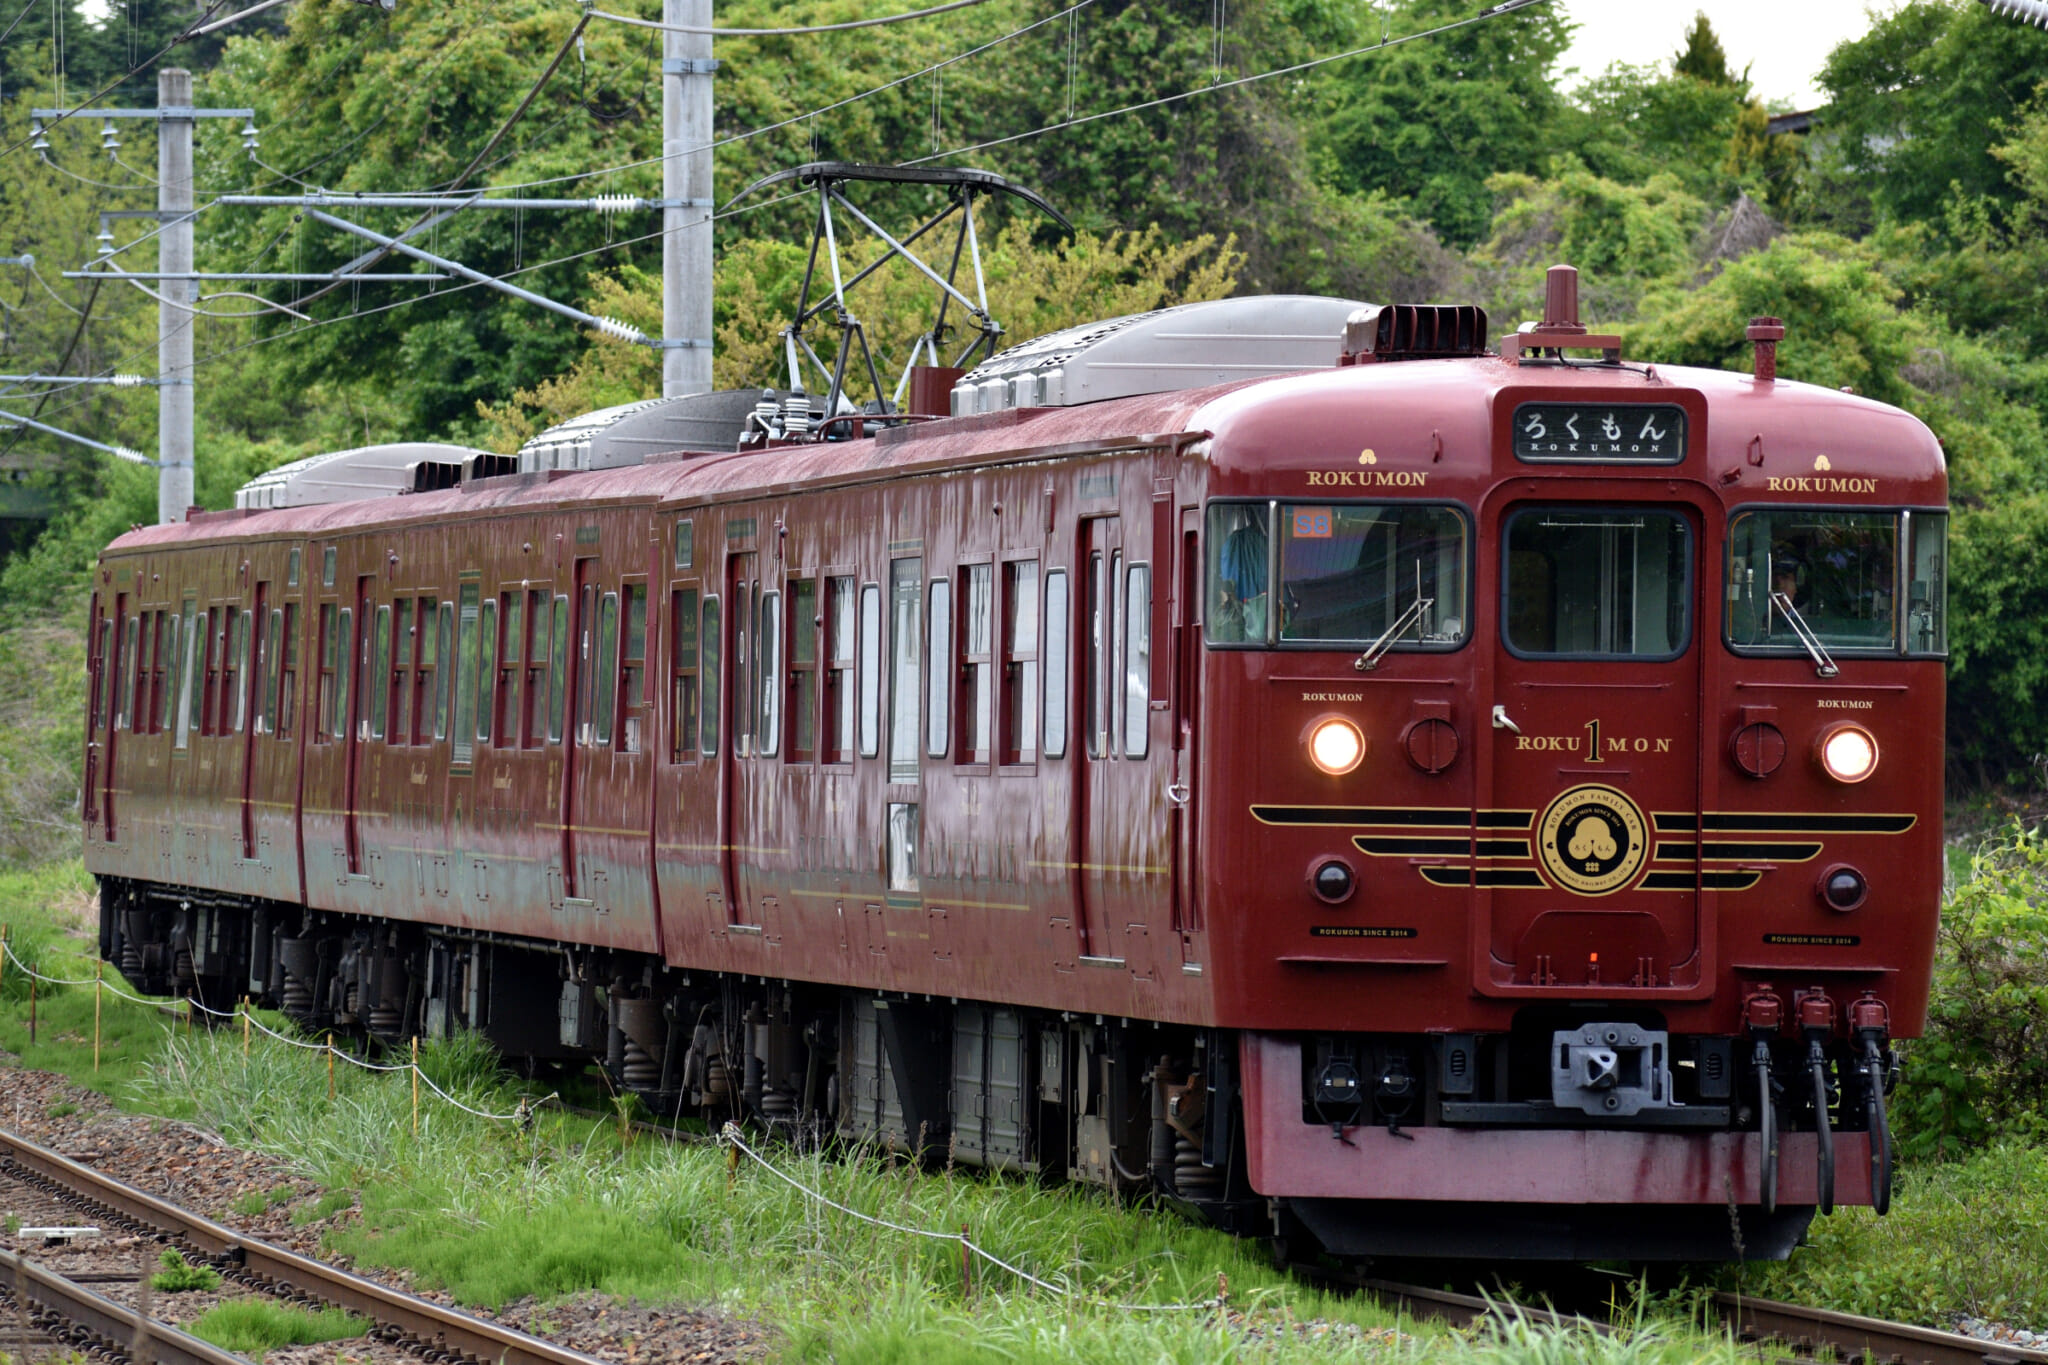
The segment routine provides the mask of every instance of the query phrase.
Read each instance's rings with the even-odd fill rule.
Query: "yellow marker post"
[[[95,1075],[100,1071],[103,973],[103,962],[96,961],[95,966],[94,1033],[94,1051],[93,1068]]]
[[[412,1106],[412,1131],[415,1138],[418,1133],[419,1105],[419,1086],[420,1074],[418,1064],[418,1039],[416,1035],[411,1038]]]
[[[335,1097],[334,1056],[333,1036],[331,1029],[327,1035],[326,1048],[327,1052],[328,1096],[331,1103]]]

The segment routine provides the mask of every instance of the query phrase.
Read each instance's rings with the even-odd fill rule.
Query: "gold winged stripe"
[[[1660,833],[1754,834],[1901,834],[1915,827],[1919,817],[1914,814],[1835,814],[1812,812],[1708,812],[1703,815],[1689,812],[1659,812],[1652,815],[1655,828]]]
[[[1825,846],[1820,842],[1707,840],[1703,842],[1657,842],[1655,860],[1690,862],[1697,858],[1709,861],[1767,861],[1783,863],[1803,863],[1816,858]]]

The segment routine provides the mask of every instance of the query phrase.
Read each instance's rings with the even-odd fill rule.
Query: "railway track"
[[[25,1360],[34,1346],[53,1346],[99,1360],[160,1365],[248,1365],[242,1358],[96,1292],[85,1280],[58,1274],[19,1254],[0,1250],[0,1301],[5,1324],[0,1324],[0,1346],[13,1360]]]
[[[130,1186],[14,1134],[0,1130],[0,1173],[108,1224],[147,1238],[167,1240],[191,1260],[213,1266],[227,1279],[274,1296],[310,1306],[340,1308],[376,1323],[380,1337],[439,1365],[603,1365],[596,1358],[398,1291],[244,1234]],[[125,1358],[118,1343],[135,1340],[135,1314],[74,1282],[70,1284],[19,1256],[0,1252],[0,1291],[18,1284],[16,1302],[60,1320],[104,1343],[99,1353]],[[169,1365],[239,1365],[237,1358],[160,1324],[148,1322],[147,1360]],[[183,1353],[173,1336],[213,1354],[204,1358]]]

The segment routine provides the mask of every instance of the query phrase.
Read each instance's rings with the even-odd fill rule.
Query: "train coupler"
[[[1888,1034],[1888,1008],[1872,992],[1867,992],[1850,1006],[1849,1013],[1852,1039],[1858,1056],[1856,1066],[1864,1104],[1869,1143],[1871,1200],[1874,1211],[1880,1216],[1888,1213],[1892,1179],[1892,1154],[1885,1097],[1896,1075]]]

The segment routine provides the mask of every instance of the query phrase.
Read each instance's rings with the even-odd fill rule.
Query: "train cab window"
[[[1262,644],[1269,641],[1268,581],[1271,555],[1268,531],[1269,505],[1213,503],[1208,512],[1209,594],[1206,617],[1212,644]]]
[[[1465,580],[1467,557],[1464,519],[1456,510],[1438,505],[1394,504],[1279,504],[1277,634],[1279,641],[1366,645],[1393,631],[1389,648],[1453,648],[1462,641],[1467,618]]]
[[[962,607],[959,648],[959,736],[958,761],[964,764],[986,764],[991,761],[994,724],[994,581],[992,564],[967,565],[961,572]]]
[[[1771,508],[1736,512],[1729,523],[1725,629],[1729,645],[1745,650],[1804,652],[1801,625],[1828,650],[1896,650],[1898,643],[1896,587],[1900,514],[1896,512]]]
[[[824,605],[825,660],[823,694],[822,762],[839,765],[850,762],[854,753],[856,696],[853,676],[856,654],[857,628],[855,580],[850,577],[827,578]]]
[[[393,614],[391,606],[381,605],[376,608],[370,642],[369,663],[365,679],[364,697],[369,702],[368,739],[383,739],[387,732],[389,698],[383,682],[391,673]]]
[[[815,759],[817,752],[817,701],[819,618],[816,578],[798,578],[789,581],[788,637],[790,760],[808,762]]]
[[[478,638],[479,660],[473,684],[476,690],[475,707],[475,736],[480,745],[492,741],[495,715],[494,699],[499,672],[498,664],[499,637],[498,600],[494,597],[486,597],[481,601]]]
[[[623,588],[622,625],[619,678],[619,699],[620,715],[618,745],[621,752],[638,753],[641,749],[646,700],[645,683],[648,626],[647,587],[643,584],[628,584]]]
[[[1044,610],[1045,638],[1043,661],[1045,679],[1042,742],[1044,756],[1049,759],[1064,758],[1067,749],[1068,719],[1071,690],[1070,667],[1072,616],[1068,575],[1065,570],[1051,570],[1046,573]]]
[[[279,679],[274,701],[275,727],[273,733],[281,739],[292,735],[296,717],[297,681],[299,669],[298,613],[296,603],[287,603],[282,612],[281,650],[275,652],[279,662]]]
[[[778,753],[781,724],[781,696],[780,670],[782,639],[782,597],[779,592],[767,591],[760,595],[758,627],[755,636],[757,659],[756,685],[758,690],[756,741],[755,752],[762,757],[773,757]]]
[[[1517,655],[1592,658],[1675,658],[1688,644],[1692,533],[1685,518],[1677,513],[1644,509],[1615,510],[1559,506],[1522,509],[1508,518],[1503,559],[1503,626],[1507,647]]]
[[[1151,669],[1151,594],[1149,566],[1133,565],[1126,570],[1121,650],[1123,683],[1122,716],[1122,745],[1124,757],[1139,758],[1147,754],[1149,731],[1149,700]]]
[[[704,601],[701,632],[701,752],[708,756],[718,753],[721,698],[721,606],[717,597],[707,597]]]
[[[862,585],[860,597],[858,683],[860,695],[859,731],[859,752],[862,757],[873,758],[880,753],[880,643],[881,613],[879,584]]]
[[[450,761],[455,764],[467,764],[473,760],[476,726],[475,703],[475,674],[480,636],[480,585],[473,582],[459,585],[456,624],[455,647],[448,661],[449,682],[453,700],[453,714],[449,728],[451,743]]]
[[[547,695],[548,699],[547,738],[550,743],[560,743],[563,737],[566,714],[566,692],[570,645],[569,632],[569,598],[565,595],[556,595],[553,599],[549,632],[550,646]]]
[[[672,589],[670,611],[671,709],[670,761],[682,761],[694,755],[698,747],[699,630],[698,625],[698,589]]]
[[[1036,756],[1039,701],[1039,567],[1036,560],[1013,561],[1003,565],[1000,694],[997,721],[1001,763],[1013,765],[1032,762]]]
[[[413,613],[415,604],[411,598],[401,597],[394,601],[392,663],[388,711],[392,743],[402,745],[412,741],[412,677],[417,636]]]
[[[919,728],[919,666],[922,638],[920,611],[922,560],[914,557],[891,560],[890,573],[891,612],[889,778],[890,782],[913,783],[918,780]]]
[[[929,612],[924,663],[926,684],[926,752],[930,757],[941,758],[948,752],[949,696],[952,685],[952,582],[945,577],[935,577],[929,585]]]
[[[1906,514],[1909,533],[1908,586],[1905,607],[1906,650],[1912,654],[1943,656],[1947,654],[1946,631],[1946,543],[1947,513],[1910,511]]]

